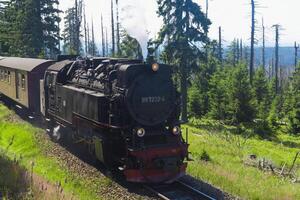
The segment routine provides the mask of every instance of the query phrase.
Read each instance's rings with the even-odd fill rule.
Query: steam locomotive
[[[47,62],[49,67],[44,67],[44,78],[40,80],[39,94],[39,112],[35,110],[36,114],[40,112],[47,124],[47,131],[53,140],[58,142],[69,136],[76,142],[85,144],[95,158],[111,169],[117,169],[121,171],[129,182],[171,182],[184,175],[187,167],[188,145],[183,138],[179,120],[180,114],[180,95],[176,90],[172,80],[172,71],[171,66],[160,64],[146,64],[140,60],[101,58],[92,58],[90,59],[61,59],[55,62]],[[30,76],[26,77],[29,84]]]

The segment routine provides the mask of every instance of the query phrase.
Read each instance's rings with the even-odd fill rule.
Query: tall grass
[[[299,151],[300,139],[299,137],[281,134],[277,135],[276,141],[261,140],[256,137],[247,138],[231,133],[226,130],[219,127],[213,130],[203,129],[200,125],[198,129],[190,125],[188,127],[191,133],[190,138],[191,143],[190,150],[195,161],[190,163],[189,162],[188,173],[195,177],[206,181],[230,193],[241,197],[247,199],[300,199],[300,183],[291,183],[290,178],[280,178],[269,173],[261,171],[253,167],[245,166],[243,162],[249,154],[255,154],[256,156],[270,160],[277,166],[281,166],[285,163],[289,166],[291,165],[296,153]],[[201,160],[201,153],[205,150],[210,157],[211,161],[205,162]],[[297,163],[299,166],[300,162],[298,159]]]
[[[101,187],[108,188],[109,186],[105,184],[106,180],[105,178],[99,180],[97,179],[92,179],[88,180],[80,177],[80,172],[76,174],[70,172],[61,166],[60,161],[55,158],[46,155],[46,148],[40,146],[40,142],[36,139],[42,137],[36,137],[37,134],[44,134],[42,130],[33,127],[29,124],[23,122],[13,123],[8,120],[14,114],[1,104],[0,105],[0,150],[4,151],[5,153],[11,160],[16,159],[20,160],[20,165],[25,167],[27,170],[31,170],[33,162],[34,163],[33,172],[54,184],[60,183],[62,186],[65,192],[74,194],[78,199],[97,199],[101,198],[97,193]],[[2,166],[0,162],[0,167]]]

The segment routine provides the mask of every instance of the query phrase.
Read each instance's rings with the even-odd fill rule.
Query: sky
[[[263,17],[266,29],[266,42],[267,46],[274,46],[274,28],[271,27],[275,24],[281,24],[280,37],[280,46],[293,46],[295,41],[300,42],[299,34],[300,32],[300,25],[298,20],[300,5],[300,0],[257,0],[258,3],[256,19],[257,23],[256,33],[256,37],[258,41],[257,46],[261,46],[262,32],[262,19]],[[209,34],[211,39],[218,39],[218,27],[222,26],[222,34],[224,45],[228,44],[235,38],[242,38],[246,45],[250,43],[250,23],[251,19],[250,14],[251,13],[250,0],[209,0],[209,10],[208,15],[212,23]],[[157,33],[162,25],[162,20],[156,15],[157,5],[156,0],[119,0],[120,4],[120,22],[130,35],[138,39],[145,49],[148,39],[155,37]],[[110,0],[85,0],[87,19],[91,22],[93,18],[96,35],[96,42],[100,45],[101,39],[100,24],[101,14],[103,15],[104,23],[108,28],[108,34],[111,35],[110,28]],[[74,3],[74,0],[62,0],[59,7],[64,11]],[[193,0],[201,6],[203,12],[205,12],[206,0]]]

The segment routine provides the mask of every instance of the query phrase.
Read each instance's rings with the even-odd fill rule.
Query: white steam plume
[[[147,54],[147,43],[149,39],[155,37],[161,26],[162,22],[157,16],[156,12],[157,8],[156,0],[124,0],[120,2],[120,9],[121,25],[130,35],[138,40],[142,48],[144,57],[145,58]]]

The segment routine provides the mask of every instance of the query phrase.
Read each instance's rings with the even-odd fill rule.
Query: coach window
[[[21,86],[24,91],[25,89],[26,86],[25,85],[25,76],[23,73],[21,76]]]
[[[5,70],[4,73],[4,81],[7,82],[7,70]]]

